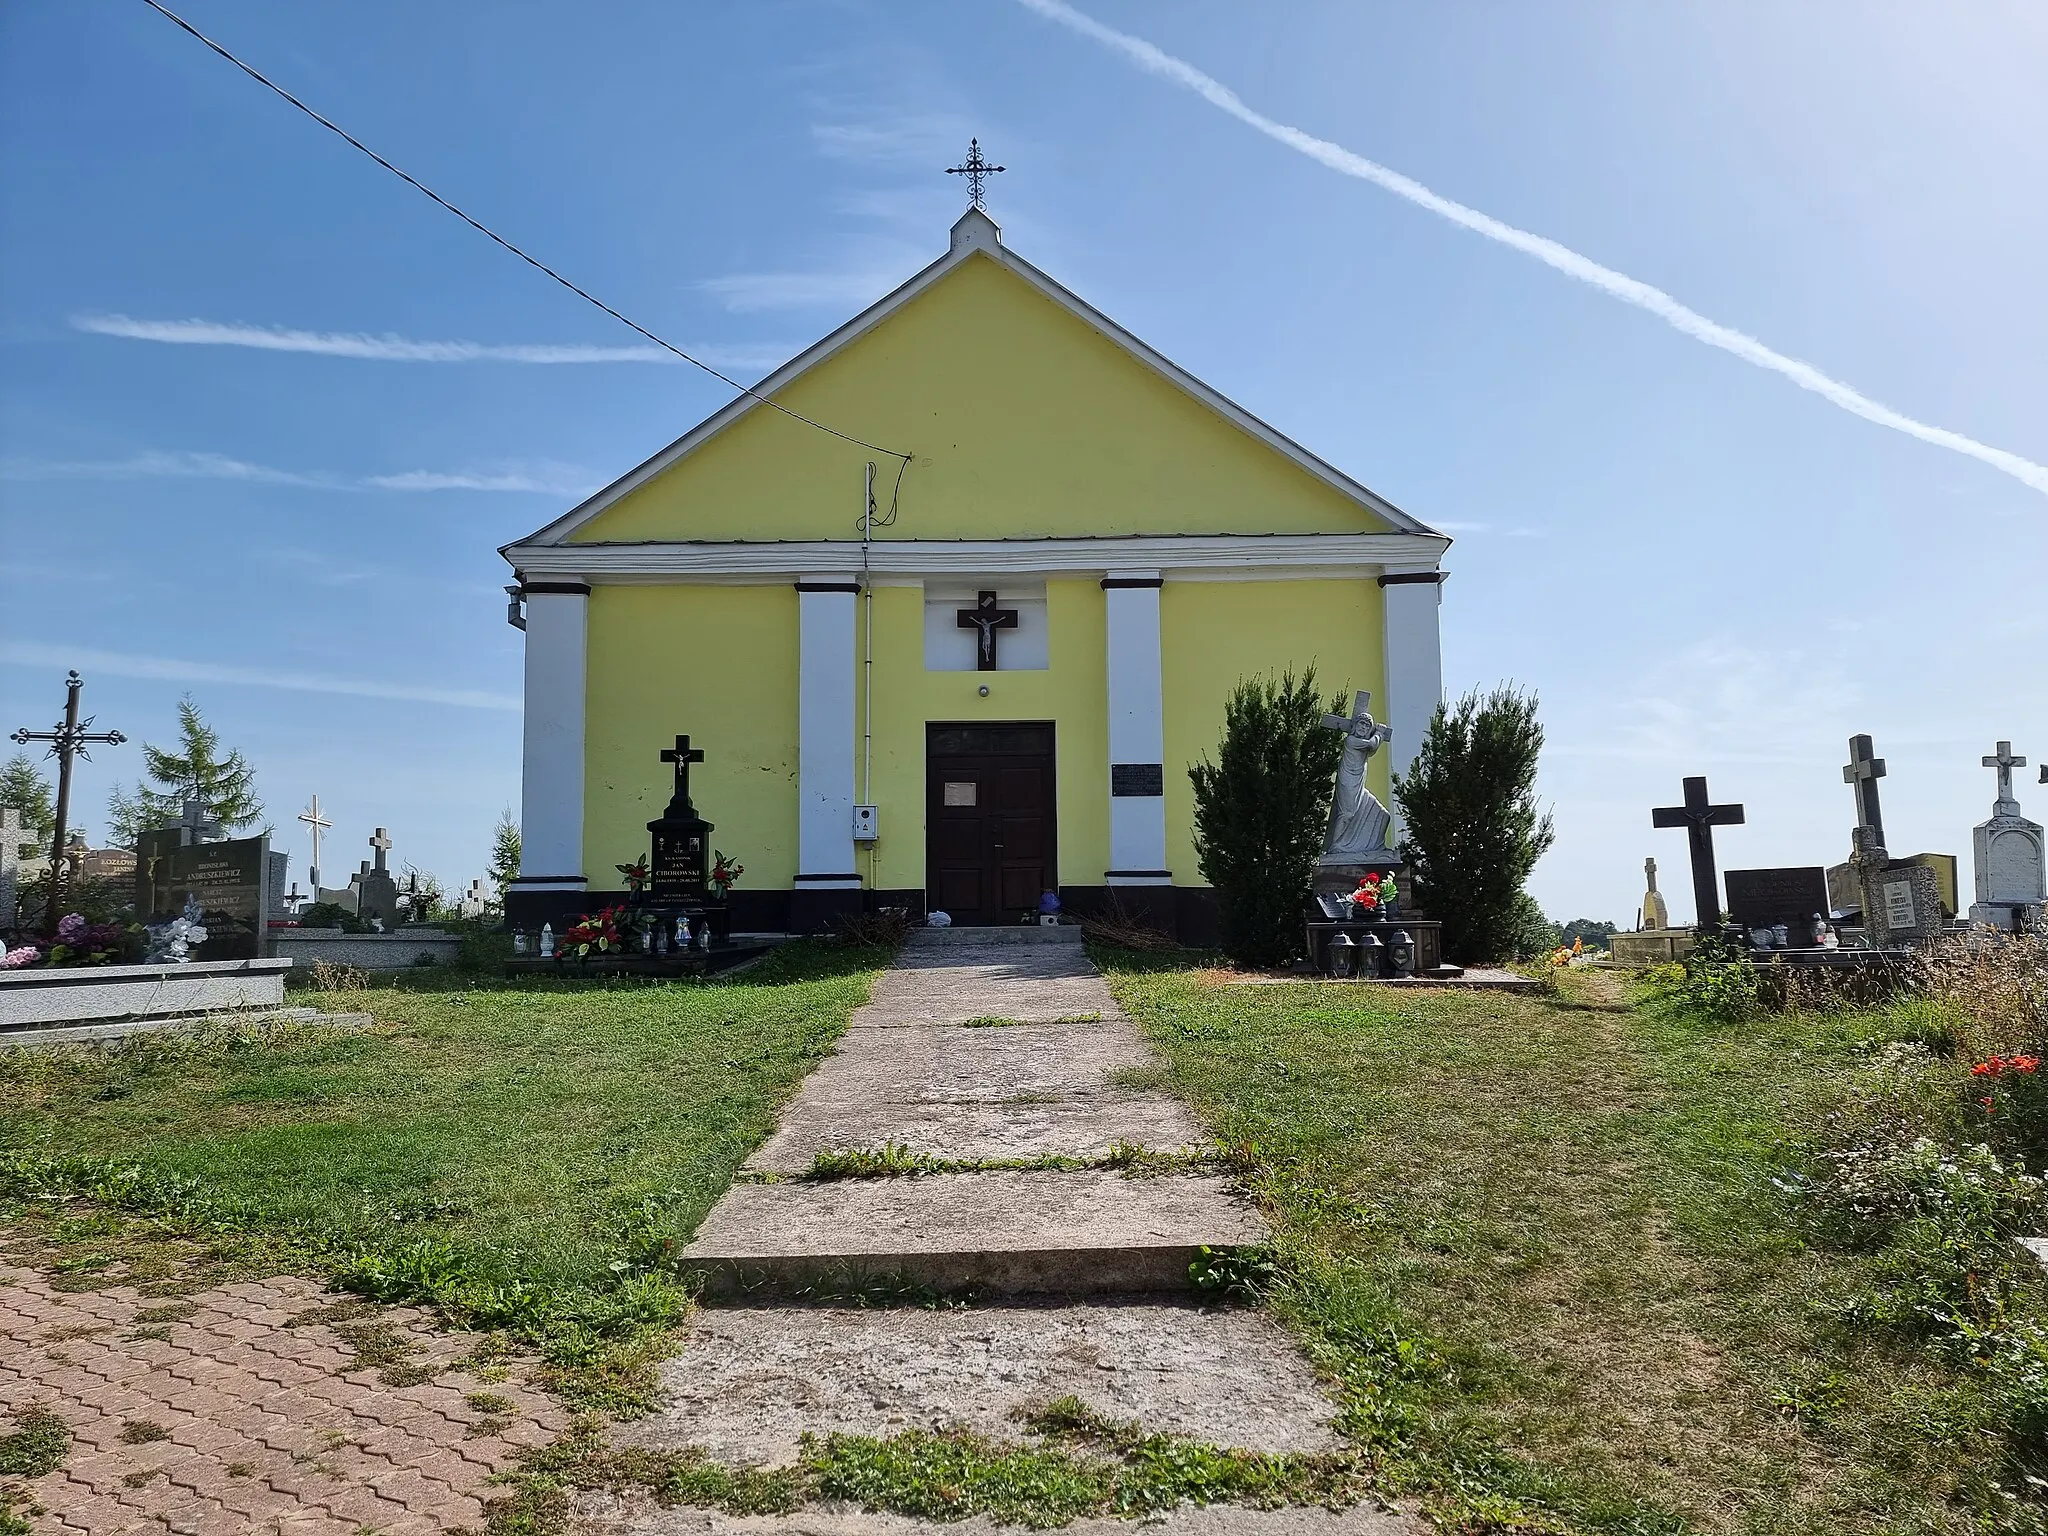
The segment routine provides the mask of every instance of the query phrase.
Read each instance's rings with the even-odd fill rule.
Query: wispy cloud
[[[1107,26],[1060,0],[1019,0],[1025,7],[1119,53],[1144,70],[1182,86],[1258,132],[1342,174],[1372,183],[1456,224],[1534,258],[1571,277],[1655,315],[1680,332],[1772,372],[1862,418],[1930,444],[1976,459],[2048,494],[2048,467],[1957,433],[1916,420],[1878,402],[1804,362],[1776,351],[1755,338],[1706,318],[1659,289],[1603,265],[1559,243],[1508,224],[1437,193],[1410,178],[1329,141],[1261,114],[1214,78],[1147,41]]]
[[[462,340],[420,340],[393,334],[323,332],[198,319],[146,320],[115,314],[82,314],[71,318],[73,328],[94,334],[177,345],[223,346],[378,361],[443,363],[494,362],[552,365],[623,363],[680,364],[675,354],[650,344],[618,346],[546,344],[493,344]],[[684,349],[713,366],[745,370],[773,368],[797,349],[760,346],[706,345]]]
[[[743,273],[701,280],[696,286],[717,298],[724,308],[737,314],[771,309],[864,306],[881,296],[902,280],[903,273],[874,270],[847,271]]]
[[[532,493],[581,498],[598,485],[598,478],[572,466],[554,465],[451,472],[420,470],[364,477],[284,470],[207,452],[150,451],[119,460],[66,460],[0,459],[0,479],[20,481],[72,479],[127,480],[170,478],[219,480],[351,492],[373,490],[420,492],[455,490]]]
[[[944,156],[963,154],[972,130],[963,119],[936,113],[895,118],[884,122],[818,123],[811,126],[813,141],[821,153],[832,158],[928,166]]]
[[[152,655],[137,655],[12,641],[0,643],[0,662],[24,666],[72,668],[118,676],[186,683],[208,683],[382,699],[499,711],[519,711],[523,706],[516,696],[473,690],[425,687],[371,679],[349,679],[274,669],[231,666]]]

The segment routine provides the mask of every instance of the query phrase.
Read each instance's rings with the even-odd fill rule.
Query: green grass
[[[1807,1152],[1858,1111],[1879,1072],[1868,1015],[1787,1015],[1718,1029],[1624,999],[1613,983],[1569,977],[1560,996],[1382,992],[1364,987],[1238,985],[1153,957],[1102,951],[1118,999],[1168,1057],[1171,1081],[1243,1161],[1276,1229],[1275,1272],[1260,1288],[1340,1387],[1347,1430],[1385,1456],[1389,1476],[1474,1526],[1518,1508],[1582,1531],[1796,1533],[1954,1532],[2034,1528],[1993,1487],[2012,1477],[1995,1412],[1977,1378],[1945,1366],[1914,1341],[1845,1324],[1844,1308],[1874,1285],[1874,1259],[1825,1231],[1800,1193]]]
[[[538,981],[513,984],[427,971],[371,989],[306,999],[339,1011],[370,1011],[378,1022],[367,1031],[296,1027],[131,1039],[117,1048],[8,1052],[0,1059],[0,1198],[75,1194],[207,1229],[288,1235],[354,1289],[382,1300],[437,1300],[483,1324],[615,1334],[664,1320],[675,1306],[639,1282],[664,1271],[810,1068],[829,1050],[886,954],[805,944],[793,946],[723,983],[662,985]],[[91,1267],[103,1257],[76,1245],[63,1263]]]

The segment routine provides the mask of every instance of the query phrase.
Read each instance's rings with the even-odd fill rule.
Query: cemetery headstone
[[[1711,805],[1705,776],[1694,776],[1683,779],[1684,804],[1653,809],[1653,827],[1687,829],[1696,907],[1695,929],[1704,934],[1718,930],[1720,895],[1716,871],[1712,829],[1718,825],[1743,825],[1747,816],[1742,804]]]
[[[203,960],[253,959],[259,957],[272,907],[269,885],[275,863],[265,836],[216,842],[184,842],[188,829],[182,825],[141,834],[136,870],[137,908],[148,925],[166,924],[184,913],[188,900],[197,901],[208,939],[191,958]]]
[[[1976,902],[1970,907],[1970,920],[2012,933],[2041,925],[2048,896],[2048,859],[2045,855],[2043,826],[2024,817],[2012,789],[2012,769],[2025,766],[2026,758],[2012,754],[2010,742],[2000,741],[1996,754],[1982,758],[1982,765],[1997,770],[1997,794],[1990,819],[1973,830]]]
[[[688,735],[679,735],[673,748],[661,751],[659,760],[673,766],[674,780],[672,797],[662,816],[646,824],[652,839],[648,893],[655,904],[695,904],[710,899],[710,836],[714,826],[698,814],[691,799],[688,778],[690,764],[704,761],[702,749],[692,749]]]
[[[268,897],[267,922],[289,923],[293,914],[287,889],[289,856],[285,851],[272,849],[267,854],[266,887]]]
[[[1854,832],[1855,849],[1850,862],[1857,875],[1861,891],[1862,926],[1869,941],[1880,949],[1924,942],[1934,937],[1943,927],[1937,875],[1925,865],[1891,860],[1879,834],[1871,828],[1860,826]]]
[[[1644,866],[1647,885],[1646,895],[1639,907],[1637,927],[1638,931],[1668,929],[1670,925],[1667,904],[1657,885],[1657,865],[1654,857],[1646,858]]]
[[[1828,896],[1825,871],[1821,866],[1765,869],[1731,870],[1726,873],[1727,908],[1733,921],[1749,935],[1754,947],[1806,947],[1811,937],[1814,916],[1828,911]],[[1769,943],[1767,936],[1780,927],[1787,931],[1787,943]],[[1758,932],[1766,935],[1766,942],[1757,941]]]
[[[10,807],[0,809],[0,930],[13,928],[18,923],[19,851],[25,835],[18,811]]]
[[[480,917],[485,912],[486,900],[484,881],[480,879],[474,879],[460,899],[458,908],[460,916],[466,919]]]
[[[358,873],[356,914],[365,921],[381,919],[386,932],[396,928],[399,908],[399,890],[388,869],[386,859],[393,842],[387,830],[379,825],[369,840],[374,853],[374,866],[366,865]]]

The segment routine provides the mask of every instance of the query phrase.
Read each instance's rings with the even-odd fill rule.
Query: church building
[[[1442,696],[1438,609],[1447,539],[1248,413],[1008,249],[978,204],[952,227],[950,249],[930,266],[580,506],[502,551],[517,576],[512,608],[525,633],[522,873],[507,900],[513,922],[534,927],[616,900],[672,790],[664,753],[684,733],[698,751],[689,790],[717,848],[746,868],[731,898],[735,930],[815,931],[846,911],[898,904],[968,924],[1017,923],[1056,890],[1070,913],[1118,899],[1193,942],[1213,933],[1214,905],[1196,864],[1189,765],[1217,753],[1226,700],[1240,680],[1313,666],[1328,693],[1366,691],[1393,735],[1368,775],[1383,802]]]

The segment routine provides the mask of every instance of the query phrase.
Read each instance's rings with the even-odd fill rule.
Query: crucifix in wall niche
[[[976,606],[957,610],[957,626],[962,629],[973,628],[977,630],[977,670],[997,670],[996,630],[1001,629],[1015,629],[1019,623],[1017,610],[998,607],[998,594],[991,589],[978,592]]]

